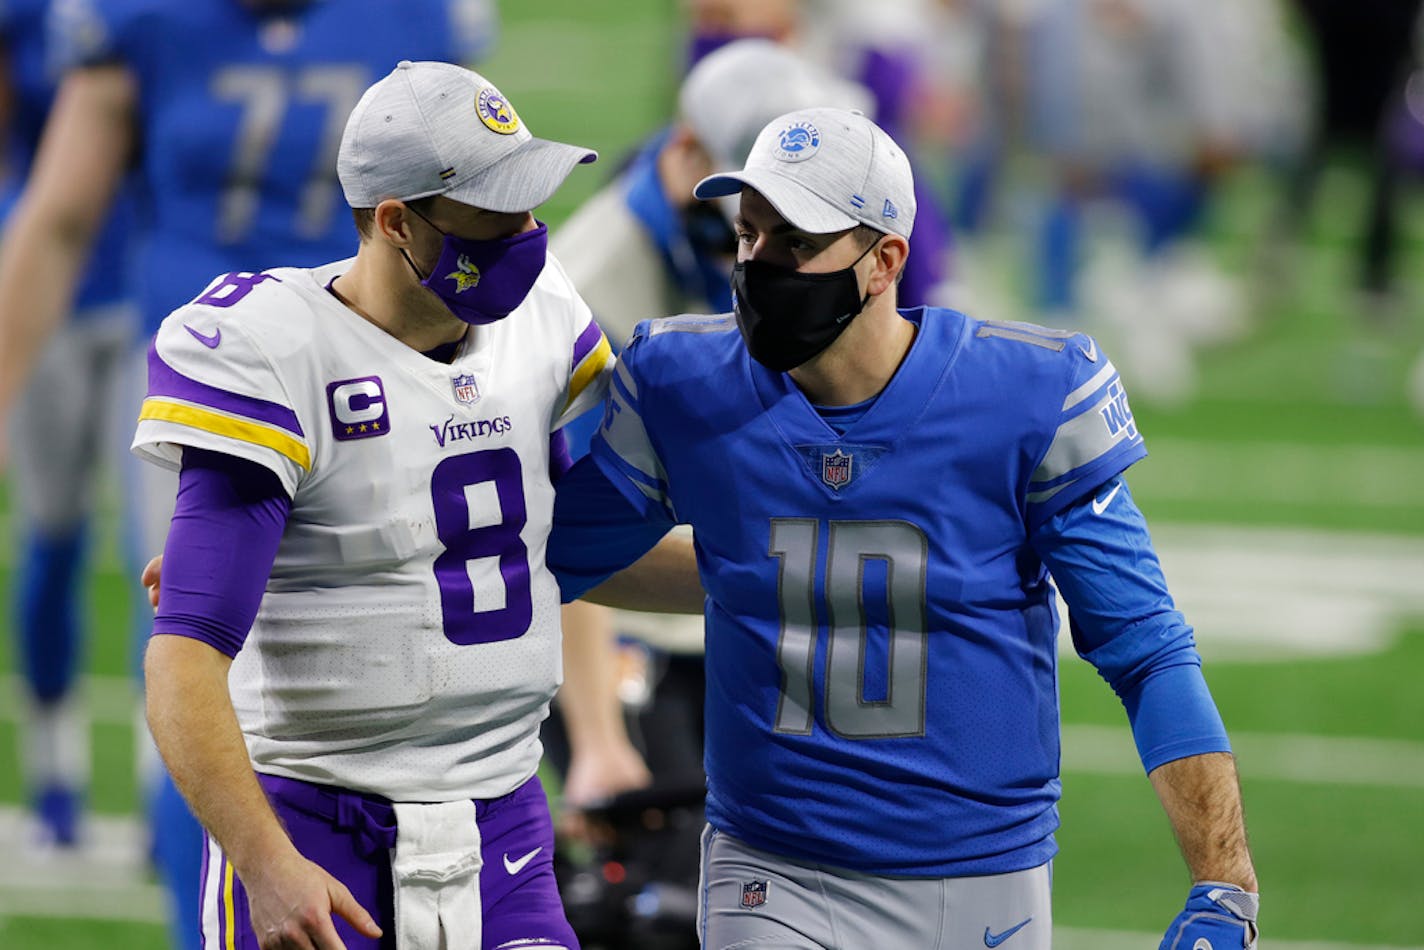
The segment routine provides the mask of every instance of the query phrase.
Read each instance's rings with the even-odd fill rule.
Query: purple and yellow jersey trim
[[[591,321],[575,342],[572,359],[573,373],[563,410],[567,410],[587,387],[607,370],[612,359],[612,352],[608,341],[596,322]]]
[[[304,432],[295,413],[290,408],[266,400],[236,394],[205,384],[179,373],[165,362],[154,347],[149,348],[149,390],[138,419],[173,423],[222,437],[265,447],[285,457],[305,471],[311,469],[311,453],[305,441]]]

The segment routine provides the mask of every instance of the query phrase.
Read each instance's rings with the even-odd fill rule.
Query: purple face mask
[[[443,235],[442,253],[429,275],[422,277],[420,283],[437,295],[454,316],[470,325],[483,325],[503,319],[526,298],[544,267],[547,247],[547,226],[540,222],[536,229],[499,239],[477,240],[459,238],[442,231],[422,215],[415,213]],[[407,254],[406,258],[419,278],[419,271]]]

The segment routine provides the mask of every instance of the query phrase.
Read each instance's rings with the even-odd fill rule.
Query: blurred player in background
[[[989,208],[998,203],[1012,222],[1032,231],[1030,303],[1045,323],[1088,326],[1114,343],[1140,396],[1175,402],[1191,395],[1196,381],[1191,347],[1230,339],[1246,329],[1245,303],[1236,285],[1202,252],[1198,238],[1217,183],[1245,159],[1282,159],[1298,147],[1303,133],[1304,95],[1278,0],[1049,0],[1041,4],[1002,6],[979,18],[992,54],[985,58],[986,116],[965,160],[957,161],[962,183],[958,218],[972,241],[987,225]]]
[[[197,295],[216,274],[281,265],[314,265],[349,255],[354,235],[335,175],[336,152],[345,120],[364,90],[402,58],[468,62],[480,59],[494,41],[495,13],[491,0],[190,0],[57,0],[51,47],[65,74],[30,178],[6,229],[0,265],[0,416],[5,414],[36,363],[39,352],[72,307],[84,266],[127,171],[137,170],[141,201],[132,231],[136,255],[133,285],[140,311],[144,345],[129,357],[124,412],[134,420],[144,391],[147,341],[166,314]],[[156,758],[146,789],[161,876],[173,895],[175,943],[196,948],[201,833],[169,781],[157,778]],[[127,469],[126,504],[135,564],[162,547],[178,484],[171,473],[134,463]],[[145,641],[151,618],[138,619],[136,643]],[[121,261],[105,261],[108,270],[123,269]]]
[[[686,62],[689,69],[710,52],[734,40],[746,38],[761,38],[784,44],[793,42],[799,30],[801,0],[683,0],[688,31],[686,43]]]
[[[99,471],[111,469],[131,421],[119,415],[121,380],[136,334],[135,312],[127,294],[126,239],[130,226],[127,196],[116,196],[113,210],[95,238],[70,304],[72,310],[39,354],[23,392],[6,381],[10,446],[0,445],[12,473],[19,548],[14,623],[27,692],[21,742],[23,780],[42,843],[66,847],[78,844],[90,769],[89,733],[76,686],[85,641],[82,582]],[[0,217],[8,215],[28,174],[54,94],[57,70],[45,44],[51,0],[17,0],[0,5],[5,146]],[[0,439],[8,429],[0,419]]]
[[[1399,235],[1400,194],[1409,158],[1398,135],[1407,103],[1406,84],[1418,63],[1421,0],[1362,0],[1346,5],[1323,0],[1293,0],[1311,50],[1318,98],[1309,144],[1289,184],[1282,210],[1287,235],[1295,238],[1313,204],[1320,176],[1329,161],[1343,151],[1354,150],[1362,160],[1369,180],[1369,196],[1360,213],[1356,282],[1369,314],[1383,312],[1397,302],[1396,276]]]
[[[933,91],[930,64],[938,37],[925,28],[933,4],[928,0],[878,0],[874,5],[848,0],[694,0],[689,5],[689,67],[714,50],[738,38],[768,38],[789,47],[832,74],[868,89],[877,121],[908,146],[916,167],[939,156],[920,155],[910,130]],[[901,302],[909,306],[942,302],[950,292],[952,244],[948,221],[926,175],[916,180],[917,197],[923,210],[917,221],[917,254],[907,264],[901,283]]]
[[[731,305],[730,279],[736,252],[732,221],[736,209],[695,200],[691,187],[711,172],[738,168],[762,126],[773,117],[809,103],[825,103],[873,114],[874,102],[865,88],[834,76],[790,48],[763,38],[733,40],[698,60],[680,85],[677,119],[645,143],[617,178],[582,205],[556,232],[552,243],[616,349],[621,347],[637,323],[651,315],[724,310]]]

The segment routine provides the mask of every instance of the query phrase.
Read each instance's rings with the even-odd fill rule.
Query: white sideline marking
[[[1248,777],[1311,784],[1353,785],[1412,788],[1424,788],[1424,742],[1372,738],[1250,733],[1233,730],[1230,737]],[[1125,719],[1121,726],[1064,725],[1064,770],[1106,774],[1136,774],[1142,771]],[[95,722],[130,725],[136,723],[136,706],[129,680],[119,677],[87,677],[83,683],[88,706]],[[20,684],[11,677],[0,694],[0,721],[13,721],[18,712],[14,697]]]
[[[1054,926],[1053,950],[1142,950],[1161,944],[1162,933],[1133,932]],[[1258,950],[1424,950],[1424,947],[1414,946],[1408,947],[1315,941],[1298,941],[1273,939],[1266,935],[1258,941]]]
[[[1424,789],[1424,743],[1359,737],[1329,737],[1232,731],[1230,738],[1245,780],[1269,780],[1305,784]],[[1064,725],[1062,765],[1064,773],[1126,774],[1141,775],[1143,769],[1126,722],[1121,726]]]
[[[81,708],[86,709],[92,722],[107,725],[122,724],[135,725],[140,714],[139,697],[135,682],[126,677],[88,675],[81,678],[78,692]],[[16,722],[20,720],[25,686],[21,678],[14,674],[4,674],[0,679],[0,722]]]
[[[1424,483],[1415,474],[1424,470],[1424,448],[1362,444],[1326,445],[1283,442],[1252,443],[1220,442],[1165,437],[1148,439],[1149,459],[1129,471],[1129,483],[1144,485],[1144,493],[1175,499],[1216,501],[1225,498],[1260,502],[1265,505],[1299,505],[1322,504],[1371,508],[1424,508]]]
[[[1197,641],[1207,661],[1280,660],[1297,657],[1363,654],[1380,651],[1392,645],[1401,624],[1412,617],[1424,617],[1424,539],[1299,529],[1268,529],[1168,524],[1153,527],[1153,537],[1173,598],[1196,632]],[[1070,637],[1060,637],[1060,648],[1071,653]]]
[[[161,888],[149,880],[142,826],[133,817],[90,815],[86,821],[86,840],[82,847],[73,851],[33,848],[33,831],[23,810],[12,806],[0,806],[0,852],[11,858],[0,863],[0,918],[20,915],[163,923],[166,919],[166,898]]]

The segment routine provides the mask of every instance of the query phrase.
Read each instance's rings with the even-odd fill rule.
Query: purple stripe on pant
[[[509,795],[475,803],[484,863],[479,879],[483,912],[483,949],[488,950],[515,942],[521,947],[580,947],[561,905],[553,870],[554,831],[542,785],[536,775]],[[338,916],[333,922],[348,950],[389,950],[395,946],[390,851],[396,843],[396,820],[390,802],[377,796],[275,776],[257,776],[298,851],[347,885],[356,900],[375,918],[385,934],[379,941],[362,936]],[[258,950],[259,945],[251,924],[246,892],[239,879],[234,887],[235,947],[239,950]],[[225,932],[215,946],[210,938],[206,943],[213,950],[227,947]],[[227,924],[219,912],[220,930]]]

